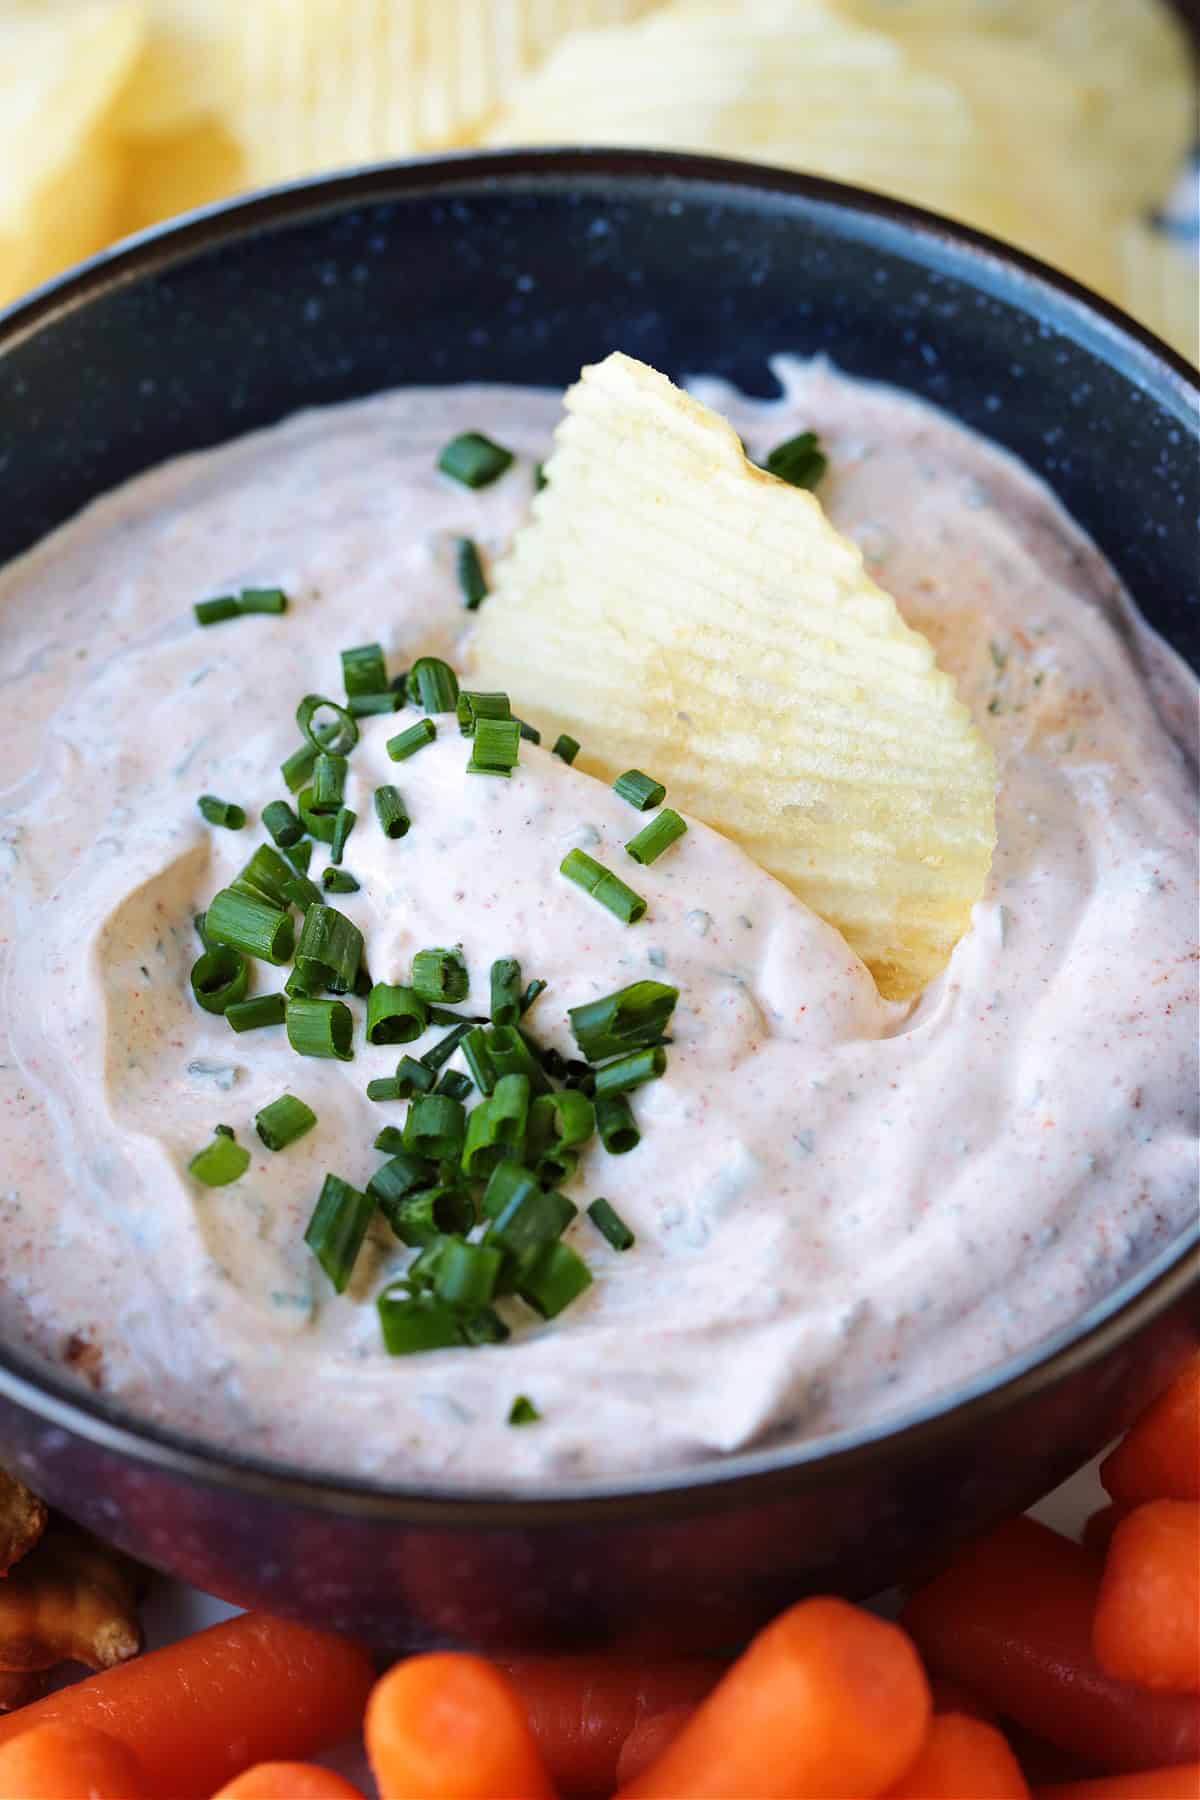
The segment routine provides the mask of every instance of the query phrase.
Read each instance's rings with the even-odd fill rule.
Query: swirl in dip
[[[764,1440],[877,1421],[923,1402],[1063,1326],[1181,1230],[1195,1207],[1194,783],[1183,751],[1196,692],[1190,676],[1132,615],[1115,576],[1046,490],[1008,456],[902,395],[782,359],[783,399],[767,405],[700,383],[758,456],[801,429],[818,429],[830,458],[823,503],[951,673],[998,757],[998,844],[989,890],[945,974],[912,1006],[885,1002],[841,936],[700,820],[657,864],[636,871],[620,848],[642,821],[603,783],[528,742],[511,781],[472,778],[452,716],[431,746],[397,766],[384,747],[418,712],[363,718],[346,793],[360,820],[344,857],[361,890],[328,898],[362,928],[374,979],[404,982],[415,949],[461,942],[472,980],[467,1010],[486,1012],[490,961],[510,955],[549,986],[528,1018],[542,1043],[574,1056],[566,1009],[648,976],[679,988],[667,1074],[632,1096],[642,1143],[621,1157],[592,1142],[568,1191],[582,1211],[565,1238],[588,1260],[594,1285],[555,1321],[514,1309],[508,1344],[389,1359],[374,1300],[413,1256],[377,1215],[344,1294],[336,1296],[303,1239],[326,1170],[363,1189],[380,1160],[371,1140],[404,1109],[368,1101],[367,1080],[393,1073],[399,1051],[363,1042],[359,1001],[352,1063],[298,1058],[280,1028],[239,1034],[192,1002],[193,917],[251,854],[306,692],[340,695],[339,649],[379,638],[393,675],[424,653],[455,659],[466,624],[454,546],[466,534],[493,558],[522,520],[560,408],[554,394],[497,388],[402,392],[302,416],[213,452],[172,462],[106,497],[3,573],[0,836],[2,1320],[7,1339],[78,1372],[133,1413],[252,1454],[359,1475],[504,1487],[681,1465]],[[650,904],[628,929],[557,873],[576,845],[623,873]],[[445,441],[475,428],[518,453],[503,478],[475,493],[435,471]],[[257,583],[286,588],[290,610],[197,629],[192,602]],[[199,1186],[186,1165],[221,1120],[254,1152],[248,1172],[230,1187]],[[278,1155],[259,1145],[252,1115],[287,1089],[317,1112],[317,1128]],[[413,829],[393,842],[375,825],[370,794],[385,781],[401,788]],[[637,1234],[628,1254],[609,1249],[581,1209],[603,1194]],[[213,830],[196,811],[201,792],[241,802],[249,830]],[[527,1430],[506,1423],[518,1393],[542,1414]],[[258,990],[278,990],[286,972],[259,967]]]

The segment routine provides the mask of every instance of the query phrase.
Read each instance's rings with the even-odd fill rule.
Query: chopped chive
[[[430,1071],[435,1072],[441,1068],[474,1028],[472,1020],[465,1020],[449,1032],[421,1056],[420,1061]]]
[[[597,1069],[595,1073],[596,1095],[598,1099],[610,1094],[627,1092],[661,1076],[667,1067],[666,1051],[660,1047],[651,1047],[630,1053]]]
[[[373,1149],[394,1157],[403,1151],[403,1131],[395,1126],[384,1126],[373,1141]]]
[[[816,487],[827,470],[828,463],[816,433],[808,431],[788,439],[769,452],[764,466],[767,471],[792,486],[810,490]]]
[[[281,908],[286,904],[286,885],[294,876],[295,870],[272,846],[264,844],[257,848],[230,885],[236,892],[248,894],[252,898],[259,898]]]
[[[405,1055],[399,1062],[395,1077],[398,1089],[398,1099],[411,1099],[415,1094],[426,1093],[433,1091],[437,1073],[423,1062]]]
[[[497,1344],[505,1341],[512,1335],[509,1329],[492,1306],[485,1306],[463,1314],[461,1321],[465,1341],[471,1345]]]
[[[413,1191],[430,1188],[434,1178],[434,1166],[424,1159],[407,1155],[401,1148],[403,1134],[392,1127],[385,1127],[378,1138],[387,1137],[390,1145],[394,1140],[397,1152],[375,1172],[368,1184],[368,1189],[382,1204],[398,1201]],[[381,1147],[377,1138],[376,1147]]]
[[[461,1345],[464,1341],[463,1331],[456,1313],[449,1307],[428,1296],[414,1296],[402,1284],[383,1291],[376,1302],[386,1351],[393,1356],[418,1354]]]
[[[255,1127],[264,1145],[273,1152],[279,1152],[291,1145],[315,1126],[317,1122],[316,1114],[302,1101],[287,1092],[258,1111],[255,1116]]]
[[[552,748],[552,753],[569,765],[573,764],[580,750],[580,743],[568,734],[564,733],[559,735]]]
[[[333,831],[329,841],[331,862],[336,866],[340,864],[347,841],[357,822],[357,815],[352,809],[342,806],[338,810],[333,823]]]
[[[409,698],[427,713],[442,713],[455,711],[459,690],[457,678],[452,668],[444,660],[434,657],[422,657],[415,663],[407,678],[407,690]]]
[[[520,729],[518,721],[512,718],[500,719],[477,717],[472,740],[472,750],[466,772],[510,777],[512,768],[518,765],[520,750]]]
[[[556,1317],[592,1284],[592,1276],[585,1263],[569,1246],[559,1241],[548,1245],[536,1255],[532,1261],[521,1269],[517,1285],[518,1295],[544,1318]]]
[[[483,1096],[489,1096],[494,1088],[496,1077],[487,1049],[487,1034],[480,1026],[475,1026],[462,1037],[460,1047],[475,1085]]]
[[[512,453],[478,431],[469,431],[454,438],[442,449],[437,460],[437,468],[469,488],[478,489],[491,484],[508,470],[514,459]]]
[[[509,1074],[498,1078],[492,1095],[472,1110],[466,1121],[465,1141],[462,1148],[462,1168],[470,1179],[485,1179],[500,1160],[519,1160],[525,1134],[530,1100],[530,1083],[524,1074]]]
[[[364,958],[360,960],[354,983],[353,992],[357,998],[366,999],[369,995],[374,982]]]
[[[459,586],[464,598],[466,610],[476,610],[488,594],[489,590],[478,549],[472,539],[464,537],[457,540],[456,567]]]
[[[520,1004],[520,1012],[523,1017],[546,989],[549,983],[541,979],[533,979],[527,985],[521,997]]]
[[[410,829],[411,821],[398,791],[393,785],[382,785],[374,790],[374,806],[380,826],[385,836],[392,840],[402,839]]]
[[[359,927],[335,908],[319,901],[308,907],[295,954],[295,968],[313,992],[323,987],[336,995],[352,991],[363,951],[363,938]]]
[[[563,1077],[566,1086],[579,1089],[589,1095],[594,1093],[595,1082],[594,1073],[589,1063],[578,1059],[568,1059]]]
[[[281,993],[272,993],[238,1001],[228,1006],[225,1012],[226,1021],[236,1033],[278,1025],[284,1022],[286,1011],[286,997]]]
[[[376,1103],[396,1101],[402,1098],[400,1083],[396,1077],[381,1077],[369,1080],[366,1087],[366,1095],[369,1101]]]
[[[520,736],[523,740],[531,742],[536,745],[541,743],[541,734],[538,729],[522,719],[518,719]]]
[[[560,872],[613,913],[622,923],[629,925],[641,919],[647,910],[647,902],[611,872],[584,852],[576,848],[569,851],[560,866]]]
[[[493,1025],[516,1026],[521,1015],[521,971],[519,961],[510,957],[498,958],[492,963],[490,973],[491,995],[490,1017]]]
[[[665,808],[625,845],[626,852],[639,864],[645,866],[653,863],[673,843],[687,832],[686,822],[673,809]]]
[[[501,719],[506,720],[512,717],[509,696],[501,691],[460,690],[456,704],[456,714],[461,735],[468,737],[474,736],[477,719],[482,718]]]
[[[323,891],[337,893],[351,893],[360,891],[360,883],[352,874],[338,867],[329,866],[322,872],[321,883]]]
[[[557,1188],[571,1179],[577,1171],[579,1160],[579,1151],[562,1148],[546,1149],[537,1159],[534,1169],[540,1183],[552,1189]]]
[[[188,1169],[195,1179],[210,1187],[224,1186],[240,1178],[248,1167],[251,1159],[249,1150],[237,1144],[229,1128],[217,1127],[213,1140],[190,1159]]]
[[[487,1050],[489,1061],[498,1076],[516,1073],[524,1074],[529,1080],[532,1093],[536,1095],[549,1091],[550,1083],[539,1061],[534,1055],[527,1040],[517,1027],[496,1026],[487,1035]]]
[[[321,901],[321,890],[305,876],[297,874],[284,884],[284,896],[288,903],[297,906],[304,912],[312,905]]]
[[[347,1006],[338,1000],[298,996],[289,1000],[285,1020],[288,1038],[292,1048],[301,1055],[350,1061],[353,1056],[353,1016]]]
[[[285,853],[289,861],[298,873],[307,874],[311,861],[313,846],[312,841],[303,837],[299,842],[289,846]]]
[[[475,1085],[470,1076],[458,1071],[447,1070],[436,1084],[435,1092],[447,1095],[464,1103],[472,1092]]]
[[[489,1178],[482,1200],[482,1212],[488,1219],[495,1220],[502,1216],[511,1203],[520,1195],[538,1191],[539,1185],[534,1176],[528,1169],[514,1161],[503,1161],[498,1163]]]
[[[524,1395],[518,1395],[513,1401],[507,1416],[507,1423],[513,1427],[521,1427],[542,1421],[542,1415],[529,1398]],[[538,464],[537,471],[541,475],[542,465]]]
[[[193,995],[203,1010],[216,1015],[225,1014],[230,1006],[242,1001],[248,985],[249,968],[245,958],[237,949],[218,943],[214,948],[205,951],[192,966],[189,979]]]
[[[413,1290],[432,1287],[440,1261],[451,1240],[447,1235],[440,1235],[425,1245],[406,1271],[405,1279]]]
[[[492,1299],[503,1258],[501,1249],[477,1243],[468,1243],[459,1238],[452,1238],[439,1259],[433,1287],[437,1298],[454,1307],[475,1308],[486,1304]]]
[[[247,815],[243,807],[236,803],[224,801],[215,796],[206,794],[199,797],[197,804],[200,812],[206,821],[211,824],[233,830],[239,830],[245,827]]]
[[[345,756],[323,751],[317,756],[314,766],[311,793],[310,811],[322,814],[336,813],[343,803],[348,762]]]
[[[565,1078],[568,1066],[567,1061],[558,1050],[552,1047],[544,1047],[541,1052],[541,1064],[547,1075],[554,1079],[561,1080]]]
[[[409,671],[405,670],[394,676],[388,685],[391,691],[407,696],[407,688]]]
[[[535,493],[543,490],[547,484],[546,466],[544,461],[540,461],[534,465],[533,474],[534,489]]]
[[[307,985],[300,977],[295,969],[289,972],[283,991],[287,1002],[297,998],[305,998],[310,997]]]
[[[375,1207],[375,1200],[334,1175],[326,1174],[317,1203],[304,1235],[305,1240],[338,1293],[343,1292],[347,1286]]]
[[[372,1044],[409,1043],[422,1035],[428,1024],[428,1012],[425,1002],[408,987],[377,982],[372,988],[368,997],[366,1032],[367,1041]]]
[[[635,1149],[640,1141],[640,1133],[631,1109],[623,1094],[610,1094],[596,1099],[595,1108],[597,1130],[606,1151],[612,1154],[625,1154]]]
[[[591,1099],[576,1088],[538,1096],[531,1110],[530,1133],[534,1142],[565,1148],[584,1143],[595,1133],[595,1110]]]
[[[590,1062],[596,1062],[653,1045],[661,1038],[669,1022],[678,998],[678,989],[647,978],[601,998],[569,1009],[571,1028],[581,1052]]]
[[[457,1004],[467,997],[469,990],[469,974],[460,950],[435,947],[419,951],[413,957],[411,987],[422,999],[432,1002]]]
[[[404,1128],[406,1151],[435,1161],[456,1160],[461,1154],[466,1126],[466,1115],[462,1104],[445,1095],[431,1093],[417,1096],[411,1104]]]
[[[219,1123],[214,1127],[215,1135],[224,1137],[235,1140],[236,1134],[233,1128],[225,1124]]]
[[[359,736],[358,726],[351,714],[336,702],[320,695],[311,694],[304,697],[297,709],[296,720],[302,734],[317,753],[328,752],[337,755],[346,755],[354,748]],[[322,721],[318,725],[318,715],[324,711],[334,714],[333,721]]]
[[[285,963],[291,958],[294,944],[294,926],[290,913],[265,901],[227,887],[219,891],[208,906],[205,917],[207,935],[215,945],[226,945],[246,955],[260,957],[276,966]]]
[[[285,800],[275,800],[268,803],[262,810],[262,823],[278,847],[285,850],[294,847],[303,837],[303,826],[292,808]]]
[[[363,717],[390,714],[402,709],[405,702],[402,695],[389,689],[378,692],[352,695],[347,698],[347,709],[356,720]]]
[[[587,1207],[588,1217],[613,1249],[622,1252],[629,1250],[636,1242],[634,1234],[607,1200],[599,1197]]]
[[[384,654],[381,644],[374,642],[340,652],[344,688],[348,698],[364,695],[375,695],[387,689],[388,683]]]
[[[666,788],[662,783],[648,776],[638,769],[629,769],[613,782],[614,791],[638,810],[643,812],[659,806],[665,798]]]
[[[323,814],[312,810],[313,788],[305,787],[297,794],[297,807],[306,830],[317,841],[332,845],[336,826],[336,815]]]
[[[238,611],[244,614],[283,614],[287,609],[287,597],[284,591],[276,586],[267,588],[243,588],[238,595]]]
[[[210,626],[237,616],[241,612],[235,595],[223,595],[195,603],[193,609],[197,623],[202,626]]]
[[[451,1007],[430,1003],[429,1008],[429,1020],[432,1025],[458,1025],[462,1024],[479,1025],[488,1023],[486,1016],[466,1015]]]
[[[558,1240],[577,1215],[577,1207],[559,1192],[535,1187],[523,1189],[511,1199],[489,1228],[487,1242],[495,1242],[516,1257],[523,1258]]]
[[[396,761],[404,761],[437,737],[437,728],[433,719],[427,717],[387,741],[386,748],[389,759]]]
[[[207,949],[211,947],[206,932],[206,914],[202,911],[193,916],[193,926],[201,943],[202,947]]]
[[[280,766],[280,771],[289,792],[295,793],[306,786],[309,781],[319,748],[306,741],[289,755]]]
[[[396,1236],[411,1247],[423,1247],[440,1236],[456,1236],[468,1232],[475,1224],[475,1206],[469,1195],[461,1189],[444,1186],[410,1190],[399,1196],[390,1191],[390,1180],[379,1181],[392,1166],[386,1163],[373,1180],[372,1186],[387,1221]]]

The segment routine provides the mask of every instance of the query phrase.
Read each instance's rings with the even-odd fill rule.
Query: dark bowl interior
[[[991,242],[900,205],[820,181],[714,160],[621,152],[513,153],[415,164],[306,184],[196,217],[95,262],[0,318],[0,563],[28,547],[98,494],[165,457],[224,440],[295,410],[409,383],[499,381],[558,386],[617,346],[675,375],[716,372],[756,395],[775,392],[768,355],[828,353],[845,371],[906,387],[1007,447],[1043,475],[1116,567],[1154,624],[1194,666],[1200,666],[1200,596],[1195,535],[1200,489],[1195,376],[1163,347],[1082,291]],[[0,1351],[0,1425],[15,1464],[47,1496],[148,1560],[228,1597],[355,1630],[379,1642],[557,1646],[639,1638],[695,1646],[728,1642],[797,1594],[816,1587],[862,1592],[898,1579],[950,1540],[1030,1502],[1099,1448],[1155,1390],[1199,1332],[1196,1233],[1055,1341],[903,1426],[791,1451],[764,1451],[672,1479],[526,1500],[349,1485],[214,1452],[121,1417],[116,1410]]]

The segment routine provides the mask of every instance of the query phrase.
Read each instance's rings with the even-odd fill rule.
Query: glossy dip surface
[[[527,742],[511,782],[466,775],[467,745],[448,716],[434,745],[396,766],[384,747],[417,713],[364,719],[346,796],[360,818],[344,857],[362,889],[332,900],[363,928],[373,978],[403,982],[414,950],[461,941],[481,1013],[492,959],[509,954],[550,985],[528,1018],[541,1041],[573,1054],[565,1009],[647,975],[680,988],[667,1075],[633,1097],[643,1141],[621,1158],[593,1144],[567,1191],[580,1205],[603,1193],[636,1231],[636,1247],[618,1256],[582,1217],[568,1232],[596,1279],[572,1309],[545,1325],[514,1305],[510,1344],[392,1361],[383,1354],[374,1297],[411,1259],[378,1219],[344,1296],[335,1296],[302,1240],[325,1171],[363,1187],[379,1161],[370,1140],[403,1109],[369,1103],[365,1083],[395,1069],[397,1049],[357,1044],[353,1063],[298,1059],[279,1028],[239,1036],[190,1000],[194,916],[255,848],[304,693],[340,693],[339,649],[378,637],[393,675],[423,652],[455,658],[466,621],[454,568],[459,535],[496,556],[522,520],[560,408],[557,395],[508,389],[411,390],[328,410],[161,468],[101,501],[0,576],[0,925],[6,1038],[0,1056],[0,1316],[4,1332],[148,1416],[252,1452],[343,1472],[503,1487],[690,1463],[755,1442],[895,1415],[1061,1326],[1182,1229],[1195,1209],[1194,777],[1182,748],[1194,730],[1195,683],[1132,618],[1114,576],[1043,488],[1006,456],[921,404],[808,364],[780,363],[785,398],[767,405],[699,382],[758,455],[801,428],[821,431],[831,463],[820,497],[958,683],[998,758],[998,846],[988,893],[945,975],[912,1007],[884,1002],[840,936],[701,822],[637,881],[648,915],[627,929],[556,873],[573,845],[616,867],[640,817],[605,786]],[[498,483],[474,494],[435,472],[436,452],[461,429],[481,429],[520,454]],[[290,611],[197,629],[193,601],[258,583],[285,587]],[[221,1121],[256,1152],[239,1183],[210,1191],[185,1166]],[[314,1107],[318,1127],[280,1155],[259,1147],[252,1115],[286,1089]],[[371,790],[396,783],[414,824],[394,843],[374,823]],[[209,828],[195,809],[201,792],[240,801],[252,817],[242,833]],[[505,1422],[517,1393],[535,1400],[542,1422],[518,1431]]]

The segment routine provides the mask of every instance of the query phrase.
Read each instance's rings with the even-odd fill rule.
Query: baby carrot
[[[213,1800],[363,1800],[360,1791],[338,1774],[316,1764],[293,1762],[259,1762],[219,1789]]]
[[[365,1732],[369,1761],[383,1800],[553,1800],[553,1789],[540,1757],[519,1695],[507,1677],[490,1663],[467,1654],[438,1653],[413,1657],[397,1665],[374,1686],[367,1706]]]
[[[643,1718],[631,1731],[621,1749],[616,1768],[616,1782],[619,1787],[625,1787],[652,1765],[679,1733],[695,1712],[695,1706],[685,1703]]]
[[[988,1723],[965,1715],[950,1713],[935,1716],[923,1746],[912,1765],[898,1782],[887,1790],[887,1800],[1028,1800],[1030,1791],[1016,1759],[1002,1734]]]
[[[134,1755],[111,1735],[89,1726],[52,1723],[33,1727],[0,1747],[0,1800],[133,1800],[142,1800],[149,1792],[143,1771]]]
[[[980,1719],[987,1723],[995,1723],[996,1715],[994,1710],[961,1683],[944,1676],[937,1676],[930,1679],[934,1714],[956,1713]]]
[[[1190,1360],[1169,1388],[1142,1414],[1126,1436],[1100,1466],[1101,1481],[1113,1500],[1126,1508],[1156,1499],[1200,1500],[1200,1350]]]
[[[373,1675],[365,1652],[348,1641],[289,1622],[246,1613],[66,1688],[0,1721],[0,1746],[42,1722],[101,1726],[137,1756],[145,1772],[148,1793],[163,1800],[204,1800],[249,1763],[272,1758],[306,1756],[357,1732]]]
[[[1081,1540],[1085,1550],[1103,1556],[1106,1552],[1117,1525],[1126,1513],[1126,1509],[1115,1504],[1109,1504],[1092,1513],[1084,1523]]]
[[[1200,1763],[1186,1763],[1119,1776],[1098,1778],[1045,1787],[1037,1790],[1037,1800],[1195,1800],[1200,1791]]]
[[[641,1721],[685,1703],[696,1703],[710,1692],[727,1665],[717,1661],[698,1659],[647,1660],[609,1655],[578,1655],[555,1657],[531,1657],[500,1662],[522,1698],[538,1748],[552,1781],[566,1792],[609,1793],[616,1784],[617,1761],[624,1744]]]
[[[756,1800],[838,1800],[882,1794],[914,1760],[927,1731],[931,1705],[928,1684],[912,1644],[900,1629],[836,1598],[815,1598],[790,1608],[760,1633],[658,1759],[621,1792],[625,1800],[725,1800],[734,1795],[754,1795]]]
[[[1153,1690],[1200,1694],[1200,1502],[1160,1500],[1136,1508],[1115,1530],[1107,1556],[1093,1624],[1093,1645],[1098,1663],[1107,1674]]]
[[[944,1572],[911,1597],[902,1618],[932,1670],[960,1680],[1004,1714],[1051,1743],[1082,1758],[1087,1766],[1117,1771],[1195,1759],[1200,1753],[1200,1701],[1190,1696],[1147,1693],[1105,1674],[1095,1660],[1090,1639],[1099,1583],[1100,1564],[1083,1549],[1031,1519],[1013,1519],[964,1549]]]

